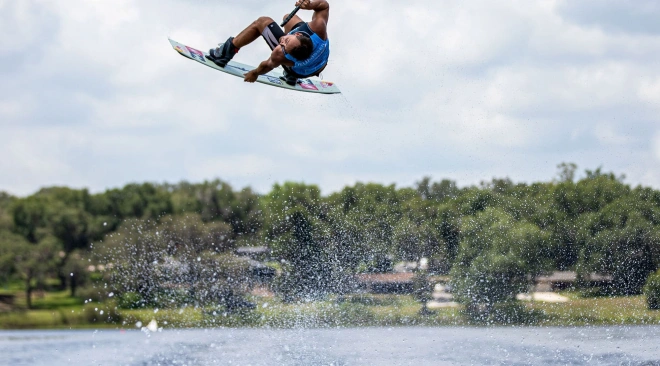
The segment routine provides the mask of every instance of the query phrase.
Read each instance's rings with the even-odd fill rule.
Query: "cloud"
[[[652,105],[657,108],[660,107],[660,77],[649,80],[647,79],[641,82],[641,85],[639,86],[638,95],[640,99],[651,104]]]
[[[325,193],[360,180],[409,185],[423,176],[448,177],[467,185],[503,175],[526,182],[553,178],[557,162],[572,161],[587,169],[599,166],[628,176],[630,182],[660,186],[655,170],[658,155],[657,114],[660,97],[660,35],[651,20],[658,8],[651,2],[488,1],[482,0],[433,2],[384,0],[378,5],[332,0],[330,21],[331,61],[323,77],[338,83],[343,95],[322,97],[246,83],[241,80],[189,62],[170,49],[167,36],[203,50],[234,35],[261,14],[278,19],[291,7],[253,0],[216,2],[185,0],[146,0],[45,2],[38,0],[0,1],[0,77],[0,153],[10,158],[0,162],[0,189],[24,195],[51,184],[86,186],[95,191],[133,181],[170,181],[221,178],[239,186],[250,185],[264,192],[276,182],[295,180],[319,184]],[[269,55],[264,41],[258,40],[237,55],[241,62],[255,65]],[[627,21],[614,17],[619,12]]]
[[[652,0],[640,0],[633,2],[622,0],[587,0],[577,1],[563,0],[558,2],[559,13],[566,18],[579,24],[590,26],[598,27],[610,32],[635,33],[656,35],[660,33],[660,24],[656,21],[660,16],[660,4]]]
[[[624,133],[615,130],[613,126],[609,124],[602,125],[596,126],[595,135],[598,140],[605,145],[630,145],[634,139]]]
[[[657,131],[655,135],[653,141],[653,152],[656,159],[656,160],[660,161],[660,131]]]

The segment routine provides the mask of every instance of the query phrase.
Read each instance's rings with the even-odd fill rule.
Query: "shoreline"
[[[24,330],[39,329],[43,330],[94,329],[138,329],[155,319],[159,327],[180,329],[225,327],[230,328],[320,328],[401,327],[412,326],[435,327],[497,326],[550,327],[636,325],[660,325],[660,311],[646,309],[644,296],[580,298],[573,294],[564,294],[570,301],[557,303],[531,302],[520,302],[533,317],[528,322],[515,324],[482,324],[469,321],[462,312],[462,307],[433,309],[429,314],[421,314],[421,305],[408,295],[373,295],[355,296],[341,302],[330,300],[296,304],[284,304],[273,298],[250,298],[258,306],[254,310],[229,314],[219,308],[185,308],[157,309],[151,308],[114,310],[112,303],[93,303],[85,305],[35,310],[23,310],[0,314],[0,330]],[[107,323],[103,321],[109,315],[116,318],[117,322]]]

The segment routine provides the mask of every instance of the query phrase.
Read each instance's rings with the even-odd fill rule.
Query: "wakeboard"
[[[317,93],[322,94],[336,94],[341,93],[337,86],[332,82],[325,81],[315,77],[300,79],[296,86],[290,86],[279,78],[283,75],[280,70],[276,69],[257,77],[257,82],[272,86],[303,92]],[[230,61],[224,68],[220,67],[206,58],[207,53],[169,39],[170,44],[179,54],[187,58],[198,62],[214,69],[242,78],[244,78],[244,74],[256,68],[248,65],[233,61]]]

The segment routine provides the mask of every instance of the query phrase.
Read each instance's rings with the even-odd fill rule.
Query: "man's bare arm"
[[[271,56],[266,60],[260,63],[258,67],[252,70],[245,74],[244,82],[255,82],[259,76],[267,73],[277,67],[287,62],[287,60],[279,47],[277,47],[271,54]]]
[[[323,39],[327,39],[327,34],[326,30],[329,17],[329,3],[325,0],[298,0],[295,5],[301,7],[301,9],[309,10],[313,10],[314,12],[312,20],[309,24],[310,28],[316,33]]]
[[[265,74],[272,70],[279,65],[274,64],[270,58],[260,63],[258,67],[252,70],[245,74],[244,81],[252,83],[256,81],[259,75]]]

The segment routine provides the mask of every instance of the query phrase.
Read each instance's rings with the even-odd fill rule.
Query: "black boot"
[[[232,42],[235,37],[229,37],[225,43],[219,45],[219,47],[209,50],[209,54],[205,57],[210,60],[220,67],[224,68],[227,64],[239,50],[239,48],[235,47]]]
[[[279,78],[282,80],[287,84],[291,86],[295,86],[297,84],[298,80],[297,76],[294,75],[288,72],[286,68],[284,68],[283,74],[284,75]]]

